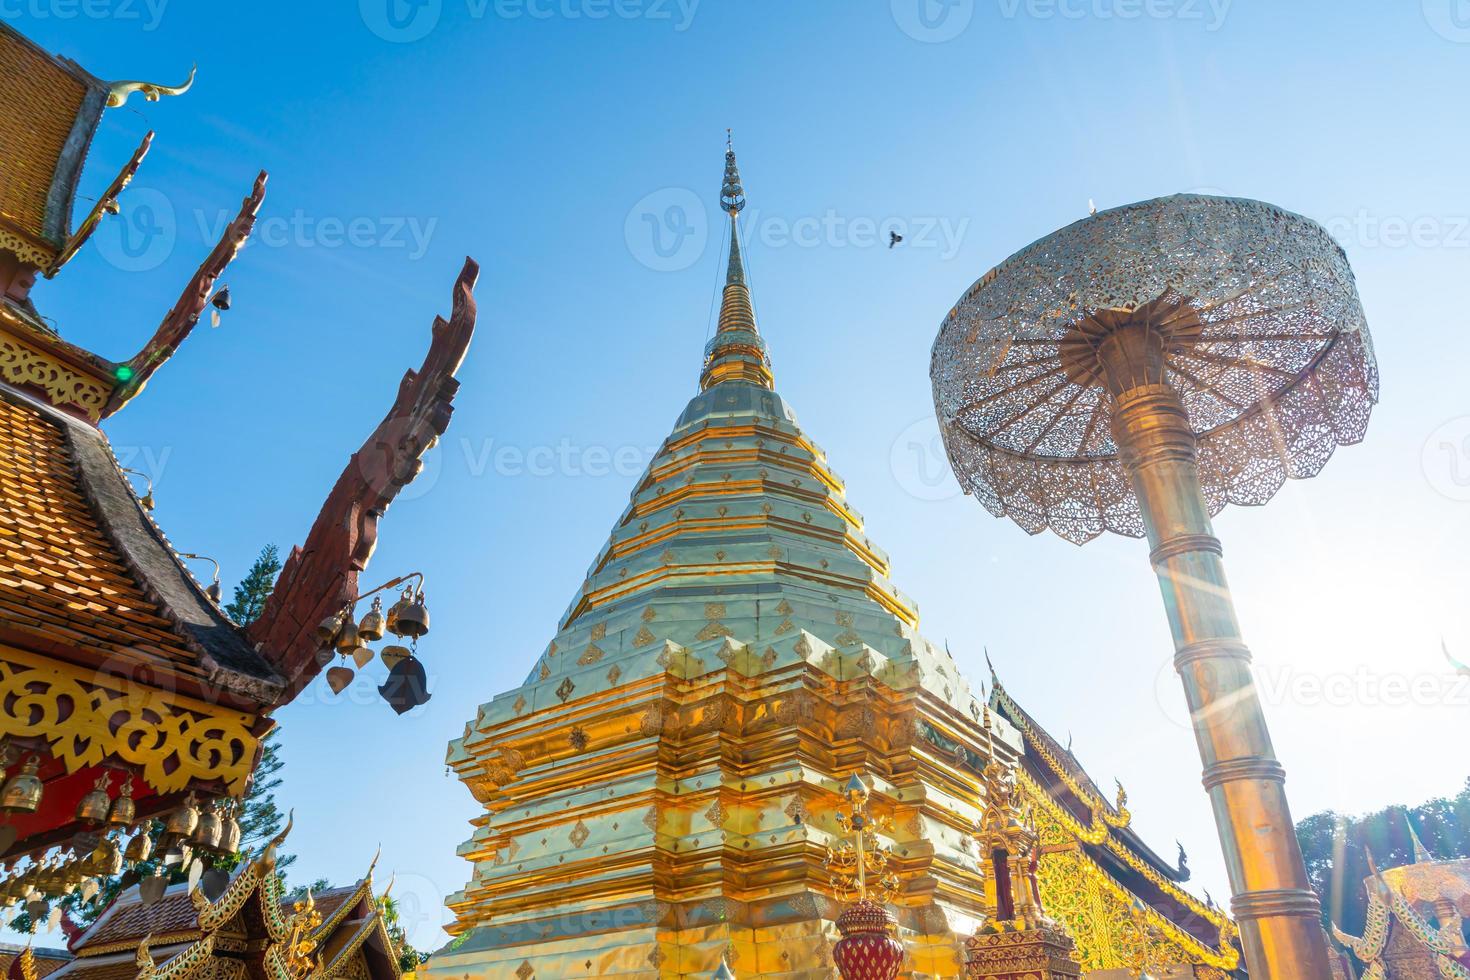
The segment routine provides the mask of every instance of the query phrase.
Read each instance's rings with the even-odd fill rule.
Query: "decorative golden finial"
[[[870,791],[855,772],[843,788],[847,808],[837,810],[836,819],[841,829],[852,837],[835,847],[828,845],[824,865],[831,872],[834,892],[841,902],[873,900],[881,904],[891,901],[901,885],[897,875],[890,870],[891,850],[874,839],[879,830],[892,830],[889,818],[873,818],[869,809]]]
[[[1404,819],[1407,827],[1411,842],[1415,864],[1423,864],[1434,863],[1435,859],[1421,841],[1409,817],[1408,812],[1404,810]]]
[[[133,80],[113,82],[108,85],[107,107],[116,108],[123,106],[133,93],[142,92],[146,101],[157,102],[163,96],[175,96],[184,94],[192,87],[197,71],[197,62],[191,69],[188,79],[180,86],[168,86]]]
[[[722,208],[733,218],[744,208],[746,203],[733,147],[733,138],[731,130],[727,129],[727,149],[725,155],[725,169],[720,198]]]

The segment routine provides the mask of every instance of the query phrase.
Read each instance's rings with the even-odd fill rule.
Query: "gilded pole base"
[[[1058,927],[1044,927],[1020,931],[983,931],[967,940],[966,977],[984,980],[1076,980],[1082,975],[1074,941],[1066,931]]]

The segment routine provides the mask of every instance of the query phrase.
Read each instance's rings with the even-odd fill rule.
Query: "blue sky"
[[[1177,836],[1217,900],[1228,894],[1144,545],[1108,538],[1081,548],[995,520],[943,479],[926,370],[936,325],[966,285],[1015,249],[1099,207],[1188,190],[1261,198],[1325,222],[1348,249],[1378,349],[1384,396],[1364,445],[1342,449],[1317,480],[1286,486],[1269,508],[1226,511],[1217,523],[1297,816],[1328,807],[1355,812],[1454,791],[1468,775],[1460,753],[1470,696],[1440,654],[1441,638],[1470,662],[1465,535],[1470,526],[1470,405],[1464,383],[1470,218],[1460,104],[1470,70],[1470,8],[1461,0],[1055,0],[698,0],[395,0],[230,4],[179,0],[0,0],[0,16],[102,77],[174,82],[200,63],[188,96],[107,112],[84,175],[83,193],[99,194],[149,126],[159,133],[123,211],[36,301],[71,341],[122,360],[144,343],[261,167],[272,173],[258,238],[227,275],[235,305],[217,331],[204,326],[107,430],[125,461],[154,474],[159,518],[178,548],[218,556],[232,585],[264,542],[299,543],[335,477],[419,358],[464,254],[481,261],[480,322],[451,431],[419,483],[389,512],[367,585],[415,567],[428,573],[435,629],[421,646],[435,697],[419,712],[397,719],[366,684],[337,699],[316,688],[281,714],[287,764],[280,801],[297,809],[295,876],[355,879],[381,841],[422,946],[436,942],[440,900],[470,874],[454,851],[477,807],[443,766],[444,747],[485,699],[522,681],[621,509],[638,472],[695,388],[719,273],[716,199],[725,126],[733,127],[749,199],[745,236],[757,308],[782,392],[837,468],[935,637],[978,677],[987,645],[1010,690],[1078,754],[1100,782],[1127,784],[1139,829],[1166,855]]]

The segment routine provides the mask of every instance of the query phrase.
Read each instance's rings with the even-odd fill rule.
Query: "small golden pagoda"
[[[50,899],[91,886],[147,856],[149,818],[168,815],[170,839],[200,851],[232,851],[240,842],[233,802],[244,796],[277,708],[288,702],[329,663],[360,594],[358,579],[372,555],[380,516],[418,471],[420,457],[449,424],[455,377],[474,328],[476,264],[468,260],[455,285],[451,320],[436,318],[424,365],[406,373],[389,413],[347,462],[302,546],[292,550],[261,617],[247,627],[231,621],[221,608],[217,566],[214,584],[201,584],[153,518],[152,485],[141,495],[114,455],[100,424],[136,397],[207,312],[230,307],[219,277],[245,243],[265,197],[264,171],[153,334],[132,358],[114,362],[68,343],[37,309],[31,293],[38,278],[53,278],[102,221],[126,206],[125,190],[154,140],[151,131],[75,230],[69,223],[82,163],[103,111],[138,93],[150,101],[185,90],[139,82],[104,83],[71,61],[50,56],[6,24],[0,23],[0,288],[0,770],[0,906],[46,909]],[[415,636],[428,628],[420,593],[406,607],[419,610]],[[365,629],[352,653],[370,656]]]
[[[424,969],[443,980],[709,976],[724,968],[741,977],[827,980],[845,897],[836,896],[824,860],[843,845],[845,789],[856,774],[867,789],[875,841],[896,884],[891,902],[908,978],[956,977],[964,972],[965,944],[994,911],[975,831],[986,803],[985,772],[992,762],[1016,771],[1019,797],[1035,814],[1041,895],[1050,913],[1071,927],[1087,970],[1133,969],[1140,956],[1199,977],[1223,977],[1239,964],[1227,917],[1181,889],[1182,872],[1162,862],[1130,831],[1128,811],[1108,801],[997,684],[992,699],[965,679],[949,653],[921,636],[917,606],[889,580],[889,561],[844,495],[843,484],[775,388],[765,341],[757,328],[740,245],[739,215],[746,202],[733,150],[727,150],[720,202],[730,219],[728,260],[717,329],[705,352],[699,392],[682,411],[524,684],[487,702],[448,749],[448,762],[485,809],[459,853],[474,865],[469,883],[451,898],[453,940]]]

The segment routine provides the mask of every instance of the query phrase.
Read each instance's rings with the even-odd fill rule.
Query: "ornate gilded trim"
[[[0,379],[17,386],[31,386],[44,392],[51,403],[58,406],[70,405],[79,409],[93,422],[100,419],[102,409],[111,393],[110,389],[99,380],[74,371],[56,359],[8,334],[0,332]],[[0,247],[9,247],[4,240],[4,231],[0,229]]]
[[[144,686],[6,647],[0,649],[0,735],[9,738],[44,738],[70,774],[113,757],[131,764],[157,793],[184,790],[192,780],[221,781],[231,796],[244,794],[260,740],[250,732],[254,717],[170,692]]]
[[[11,230],[0,227],[0,248],[14,253],[21,262],[41,268],[49,267],[56,257],[56,250],[43,247]]]

